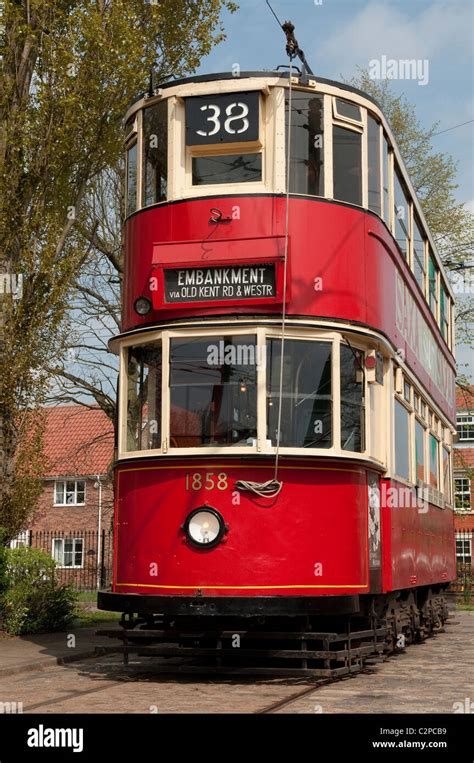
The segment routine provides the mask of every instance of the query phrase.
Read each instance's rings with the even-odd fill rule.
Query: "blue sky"
[[[398,59],[419,59],[428,61],[428,82],[423,86],[412,80],[392,80],[392,89],[397,95],[402,93],[415,105],[420,122],[427,127],[438,121],[440,131],[474,119],[473,97],[474,3],[469,0],[269,0],[280,21],[291,19],[295,26],[295,34],[316,76],[339,80],[353,76],[358,66],[367,68],[370,61],[384,57]],[[228,40],[216,47],[202,63],[198,73],[229,71],[236,62],[243,70],[273,69],[279,64],[288,64],[284,36],[263,0],[240,0],[238,10],[235,14],[224,13],[222,18]],[[458,201],[465,202],[474,213],[474,122],[443,133],[433,139],[436,149],[449,153],[458,164],[458,188],[455,194]],[[462,362],[469,359],[463,350],[457,358]]]

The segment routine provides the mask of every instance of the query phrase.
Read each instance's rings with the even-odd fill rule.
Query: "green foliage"
[[[5,539],[7,534],[5,529],[0,527],[0,598],[6,589],[8,585],[7,558],[8,551],[5,545]]]
[[[73,234],[81,219],[83,202],[91,186],[106,168],[115,166],[121,152],[122,121],[126,107],[137,94],[146,89],[150,67],[155,67],[158,80],[173,74],[177,76],[194,71],[203,57],[224,37],[219,17],[223,9],[235,10],[235,5],[228,0],[161,0],[156,4],[145,0],[31,0],[27,3],[6,1],[2,21],[2,58],[0,62],[0,273],[24,276],[21,295],[0,295],[0,522],[13,538],[33,513],[41,485],[41,428],[30,415],[43,404],[48,391],[49,369],[61,355],[62,320],[70,304],[74,284],[88,253]]]
[[[7,565],[9,585],[0,598],[0,617],[3,629],[9,634],[14,635],[61,630],[67,627],[75,617],[75,606],[77,595],[71,586],[59,585],[55,578],[55,562],[45,551],[28,547],[20,547],[16,549],[7,549]]]
[[[27,546],[19,546],[18,548],[12,549],[7,549],[7,562],[9,579],[11,587],[17,587],[25,584],[29,587],[33,587],[46,581],[54,584],[56,562],[48,553],[40,549]]]

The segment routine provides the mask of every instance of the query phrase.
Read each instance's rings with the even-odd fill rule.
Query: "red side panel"
[[[381,482],[387,496],[383,510],[382,537],[383,570],[385,590],[392,590],[429,585],[435,582],[445,582],[456,579],[456,569],[454,543],[454,513],[448,509],[442,509],[432,504],[413,506],[402,500],[404,486],[396,482],[385,480]]]
[[[194,594],[200,589],[205,595],[295,595],[306,596],[368,593],[367,494],[365,469],[356,465],[315,464],[307,460],[294,465],[282,463],[280,477],[284,482],[283,492],[274,499],[262,498],[235,489],[236,479],[263,481],[273,478],[273,466],[220,461],[192,464],[162,462],[118,467],[119,508],[117,518],[117,576],[114,590],[121,593]],[[188,542],[181,527],[189,511],[204,504],[210,505],[221,513],[229,528],[224,542],[210,549],[197,549]],[[201,489],[191,489],[195,483],[202,483]]]

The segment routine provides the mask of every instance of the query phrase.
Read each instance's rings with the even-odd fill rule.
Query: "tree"
[[[415,108],[403,95],[397,96],[392,92],[390,80],[377,81],[372,79],[367,70],[359,69],[358,75],[349,80],[350,84],[373,96],[380,106],[392,129],[403,159],[445,267],[457,274],[466,273],[472,260],[472,245],[474,234],[473,216],[463,203],[457,202],[454,195],[456,188],[456,165],[451,156],[435,150],[432,141],[438,132],[439,122],[426,129],[420,124]],[[456,275],[450,279],[458,299],[458,308],[456,312],[456,327],[457,341],[473,347],[474,291],[470,289],[471,281],[463,276]]]
[[[160,78],[194,71],[203,56],[224,37],[219,15],[224,8],[236,9],[231,0],[97,0],[7,0],[4,4],[0,108],[0,273],[4,279],[0,295],[0,522],[10,536],[16,533],[34,506],[35,497],[41,488],[35,466],[27,456],[41,437],[41,417],[29,415],[45,398],[48,382],[48,368],[61,346],[62,327],[71,288],[89,253],[79,245],[73,233],[81,218],[83,203],[92,185],[107,167],[114,167],[121,150],[121,121],[128,102],[147,85],[147,72],[154,65]]]

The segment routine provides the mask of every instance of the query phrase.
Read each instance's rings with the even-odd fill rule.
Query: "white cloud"
[[[340,25],[334,35],[326,39],[318,52],[318,56],[333,59],[341,72],[349,64],[352,69],[355,62],[367,67],[369,60],[385,55],[389,58],[402,59],[408,58],[431,59],[449,51],[451,55],[456,50],[456,55],[472,50],[473,9],[471,3],[453,2],[449,4],[437,1],[414,16],[412,4],[408,13],[390,4],[375,0],[368,4],[345,24]]]

